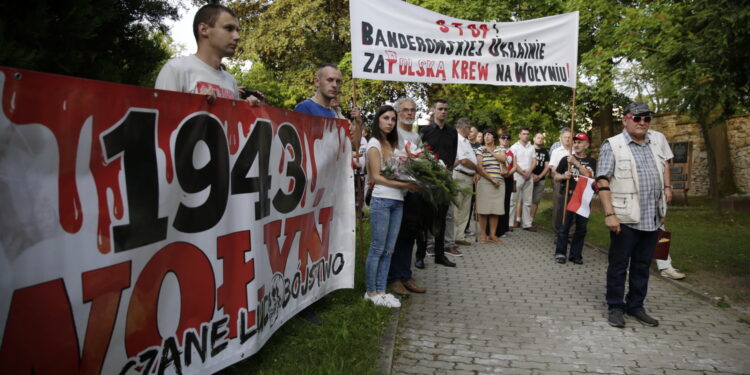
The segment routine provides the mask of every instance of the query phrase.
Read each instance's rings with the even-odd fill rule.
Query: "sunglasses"
[[[630,115],[629,117],[631,118],[633,122],[638,123],[642,121],[645,123],[650,123],[652,119],[652,117],[650,116],[634,116]]]
[[[508,136],[501,136],[500,139],[510,139],[510,137]]]

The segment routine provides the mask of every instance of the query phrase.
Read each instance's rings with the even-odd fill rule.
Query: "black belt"
[[[474,176],[474,174],[470,174],[461,170],[457,169],[453,169],[456,171],[467,176],[472,177]]]

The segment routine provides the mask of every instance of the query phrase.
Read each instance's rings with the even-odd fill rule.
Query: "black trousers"
[[[443,256],[445,249],[445,241],[444,236],[446,229],[446,217],[448,212],[449,206],[445,205],[446,206],[439,206],[437,210],[437,214],[435,217],[436,222],[433,228],[435,229],[433,234],[434,236],[434,252],[436,257]]]
[[[404,282],[412,279],[412,272],[411,268],[412,252],[415,241],[417,244],[417,252],[416,257],[419,259],[424,259],[426,252],[426,237],[424,228],[424,207],[425,203],[417,193],[408,192],[404,198],[404,208],[400,229],[394,248],[389,269],[388,282],[400,281]]]
[[[640,231],[621,224],[621,230],[619,234],[610,231],[611,244],[609,250],[609,262],[607,273],[606,299],[610,309],[615,308],[630,312],[643,307],[648,287],[649,269],[657,240],[657,231]],[[626,277],[630,276],[628,282],[629,288],[628,293],[624,296]]]
[[[561,193],[559,207],[560,212],[558,214],[559,219],[557,224],[556,245],[555,255],[561,255],[567,257],[571,260],[578,259],[582,259],[582,254],[585,238],[587,231],[588,218],[584,217],[573,212],[568,211],[562,212],[565,206],[565,198]],[[567,253],[569,232],[572,226],[575,226],[575,231],[571,243],[569,257]],[[572,196],[572,193],[568,195]],[[564,217],[564,223],[562,222]]]
[[[505,214],[500,216],[498,226],[496,232],[496,236],[499,237],[508,232],[509,228],[509,221],[510,203],[513,187],[515,183],[514,178],[510,177],[511,178],[504,178],[505,185],[505,189],[504,206]]]

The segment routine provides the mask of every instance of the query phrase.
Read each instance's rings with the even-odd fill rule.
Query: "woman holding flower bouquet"
[[[368,174],[370,181],[374,184],[370,206],[371,243],[365,265],[367,294],[363,297],[377,305],[391,307],[400,307],[400,301],[392,295],[385,293],[391,257],[399,231],[403,210],[403,198],[405,190],[418,191],[420,186],[412,182],[403,182],[385,178],[381,173],[386,167],[397,151],[398,143],[398,133],[396,129],[397,114],[392,106],[381,106],[376,113],[372,127],[372,137],[369,141],[366,148]]]
[[[479,225],[481,232],[479,243],[485,243],[488,241],[487,234],[487,223],[489,220],[489,241],[496,243],[502,242],[496,237],[496,231],[500,217],[500,215],[504,215],[505,209],[503,205],[505,193],[505,185],[502,173],[501,164],[505,162],[507,156],[498,145],[496,140],[497,134],[493,131],[487,131],[484,135],[484,145],[476,150],[478,171],[474,178],[476,183],[476,209],[479,216]]]

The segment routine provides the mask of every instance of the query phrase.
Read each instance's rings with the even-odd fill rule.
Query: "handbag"
[[[657,232],[657,241],[656,246],[654,252],[653,258],[661,260],[666,260],[669,255],[670,246],[671,242],[671,232],[664,230],[660,228]]]

